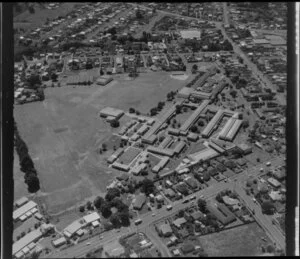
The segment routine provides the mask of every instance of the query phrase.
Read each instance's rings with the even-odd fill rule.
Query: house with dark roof
[[[136,196],[134,200],[133,207],[134,209],[139,210],[142,208],[146,201],[146,197],[145,194],[140,194]]]
[[[197,183],[192,177],[189,177],[185,179],[185,181],[191,188],[196,189],[198,188],[198,184]]]
[[[195,250],[195,246],[191,243],[186,243],[181,247],[181,252],[182,250],[183,254],[187,254],[193,252]]]
[[[200,211],[194,211],[194,212],[190,214],[194,221],[199,220],[204,218],[206,216]]]
[[[170,237],[171,236],[173,232],[171,227],[169,223],[165,223],[163,224],[158,227],[158,231],[160,232],[162,236],[166,237]]]
[[[219,221],[224,225],[226,225],[236,220],[236,219],[233,213],[223,204],[217,203],[217,205],[213,204],[214,203],[209,203],[207,207],[208,211],[214,215],[217,219]]]

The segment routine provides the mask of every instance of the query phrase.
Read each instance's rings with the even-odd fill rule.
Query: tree
[[[242,124],[244,129],[245,129],[249,127],[249,121],[248,120],[244,120]]]
[[[237,91],[236,90],[232,90],[231,89],[230,94],[233,98],[236,98],[237,94]]]
[[[56,82],[58,77],[59,76],[55,73],[53,73],[52,72],[51,77],[52,82]]]
[[[115,227],[120,227],[121,224],[119,215],[117,214],[119,213],[116,213],[112,215],[111,214],[110,221],[113,225]]]
[[[111,208],[109,202],[105,201],[104,201],[101,207],[101,209],[100,209],[102,214],[104,218],[107,218],[111,216],[112,212],[111,213]]]
[[[41,85],[41,80],[39,75],[37,74],[31,74],[29,78],[27,79],[27,83],[28,83],[30,88],[32,88],[36,86],[37,85]]]
[[[122,226],[129,226],[130,224],[130,216],[128,211],[121,211],[123,212],[119,212],[119,218],[121,222]]]
[[[103,74],[104,76],[104,73],[101,67],[100,72],[101,77]]]
[[[152,194],[155,188],[153,181],[147,178],[146,178],[142,181],[141,186],[141,191],[146,194],[147,197],[151,192]]]
[[[45,98],[44,90],[42,88],[38,88],[36,93],[40,100],[41,101],[43,101]]]
[[[102,145],[102,150],[105,151],[107,150],[107,146],[104,142]]]
[[[198,67],[195,63],[192,67],[192,73],[195,73],[198,69]]]
[[[105,197],[105,198],[106,201],[110,201],[114,199],[115,197],[119,197],[120,195],[120,190],[117,188],[110,188],[107,193]]]
[[[85,210],[85,208],[82,204],[79,208],[80,213],[81,212],[84,212]]]
[[[157,113],[157,108],[152,108],[150,111],[150,115],[153,116],[155,116]]]
[[[133,108],[129,108],[129,113],[135,113],[135,109]]]
[[[92,205],[91,201],[88,201],[86,205],[87,210],[92,210]]]
[[[35,10],[33,6],[32,5],[28,7],[28,11],[32,14],[35,13]]]
[[[198,129],[196,125],[193,125],[190,129],[190,131],[194,133],[198,131]]]
[[[104,198],[100,196],[97,196],[94,201],[94,205],[98,210],[102,208],[101,207],[104,202]]]
[[[216,200],[221,203],[223,203],[223,201],[221,193],[218,193],[216,197]]]
[[[29,255],[28,259],[38,259],[39,257],[39,253],[36,251],[34,251]]]
[[[143,17],[143,15],[140,9],[139,8],[136,12],[136,18],[138,19],[142,19]]]
[[[200,211],[202,212],[206,212],[206,206],[207,204],[205,200],[200,198],[199,200],[198,198],[198,206]]]
[[[270,215],[274,213],[275,206],[274,205],[271,201],[266,201],[264,202],[263,202],[261,206],[262,208],[262,212],[265,214]]]
[[[266,249],[268,253],[274,253],[275,251],[275,250],[274,246],[270,245],[268,245]]]
[[[204,122],[201,120],[199,120],[198,123],[199,126],[203,127],[204,126]]]
[[[181,105],[176,105],[176,114],[182,113],[181,112]]]
[[[203,175],[203,180],[205,181],[209,181],[210,179],[210,174],[208,172],[204,172]]]
[[[25,182],[28,186],[28,191],[31,193],[36,193],[40,188],[40,183],[38,177],[34,174],[30,173],[25,175]]]

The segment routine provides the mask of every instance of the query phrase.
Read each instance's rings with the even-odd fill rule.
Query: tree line
[[[17,126],[15,120],[14,123],[14,146],[19,157],[20,165],[20,170],[25,173],[24,178],[26,184],[27,184],[28,188],[28,192],[32,193],[36,193],[40,188],[40,184],[34,164],[29,154],[28,148],[26,144],[21,137],[18,131]]]

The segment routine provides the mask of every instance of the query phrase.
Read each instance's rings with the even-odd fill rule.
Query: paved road
[[[253,215],[259,225],[263,228],[270,238],[277,245],[282,249],[285,250],[285,238],[283,234],[277,225],[272,224],[272,218],[262,213],[261,206],[257,204],[255,204],[251,198],[246,194],[245,190],[240,187],[240,186],[235,184],[234,189],[237,193],[244,201],[246,205],[251,210],[256,212]]]
[[[244,61],[244,62],[252,72],[255,77],[260,81],[267,87],[272,89],[276,91],[276,87],[272,83],[257,67],[244,53],[239,47],[237,44],[235,44],[227,34],[223,26],[222,27],[223,23],[221,22],[217,22],[213,21],[213,22],[219,30],[220,28],[224,36],[226,40],[227,38],[231,44],[232,44],[234,52],[238,54]],[[184,18],[188,20],[199,20],[196,18],[190,17],[165,11],[159,10],[156,11],[168,15],[170,15],[179,17]],[[286,99],[283,94],[276,97],[280,104],[285,105],[286,103]],[[143,6],[146,9],[152,9],[147,7]]]
[[[227,7],[227,2],[223,2],[223,14],[224,22],[225,26],[227,24],[229,24],[229,16],[228,18],[229,11]]]
[[[119,233],[114,230],[103,234],[103,238],[100,242],[99,236],[94,237],[73,247],[71,247],[62,251],[56,252],[48,256],[48,258],[66,258],[79,257],[83,256],[90,251],[115,240],[126,234],[134,232],[141,232],[148,233],[150,225],[158,222],[168,217],[175,212],[190,206],[190,203],[183,203],[183,200],[180,200],[173,202],[173,208],[170,212],[164,207],[157,211],[155,216],[151,216],[153,212],[149,212],[142,215],[140,217],[143,221],[140,225],[136,226],[132,224],[132,226],[128,228],[122,228]],[[249,175],[257,176],[261,174],[258,168],[267,167],[262,163],[250,169],[245,173],[241,173],[230,177],[228,182],[219,182],[186,197],[185,199],[187,199],[194,195],[198,198],[202,195],[207,199],[212,198],[221,191],[227,189],[236,189],[241,196],[250,208],[255,209],[255,217],[257,221],[269,234],[271,239],[284,249],[284,238],[281,232],[271,223],[271,219],[261,213],[261,208],[251,202],[251,198],[244,193],[240,186],[244,186],[246,180]],[[283,158],[275,158],[270,160],[273,166],[275,167],[283,164]],[[157,244],[155,233],[150,233],[150,237],[154,244]],[[162,253],[166,253],[163,248]],[[89,241],[90,245],[85,244]]]
[[[224,28],[225,27],[219,26],[217,25],[222,32],[226,40],[227,38],[231,44],[232,44],[234,52],[238,54],[243,60],[244,62],[252,72],[253,76],[257,78],[257,80],[262,82],[263,84],[269,88],[274,90],[274,91],[278,90],[276,88],[266,76],[259,70],[255,64],[251,62],[248,56],[244,54],[244,53],[235,42],[232,41],[232,40],[227,34]],[[283,105],[287,102],[286,101],[283,95],[276,95],[277,99],[281,105]]]
[[[160,20],[164,15],[165,14],[159,13],[158,13],[154,16],[156,17],[151,18],[150,22],[147,24],[137,29],[139,30],[133,34],[133,36],[139,38],[141,37],[143,32],[145,31],[146,32],[151,32],[152,27],[154,26],[156,22]]]

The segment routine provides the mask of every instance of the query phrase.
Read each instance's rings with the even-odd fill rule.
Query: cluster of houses
[[[238,24],[247,24],[250,28],[257,29],[273,30],[278,29],[282,30],[287,28],[286,22],[286,18],[287,6],[285,3],[268,3],[268,9],[272,10],[273,14],[267,16],[263,13],[259,11],[262,9],[256,7],[256,9],[252,7],[252,8],[246,4],[243,7],[241,4],[231,3],[229,8],[230,14],[231,19]],[[259,21],[252,18],[257,16],[252,14],[257,14],[260,13],[260,17]]]

